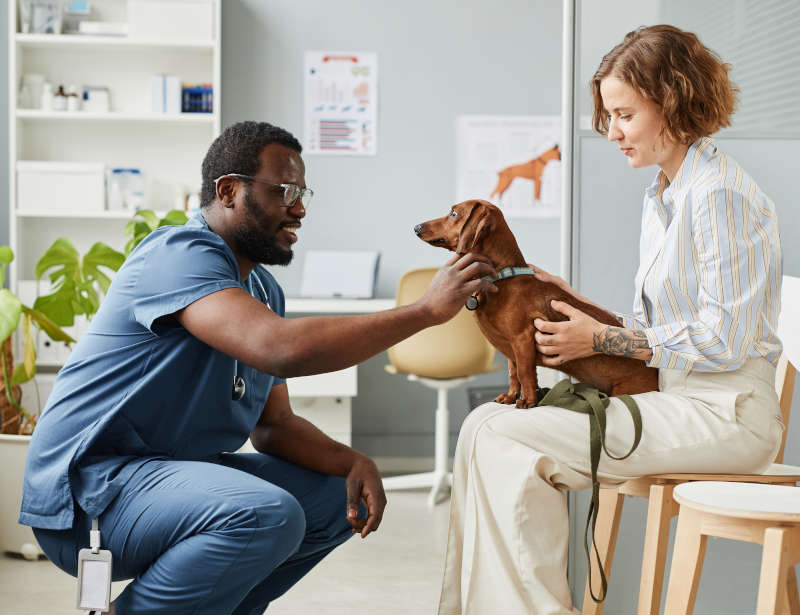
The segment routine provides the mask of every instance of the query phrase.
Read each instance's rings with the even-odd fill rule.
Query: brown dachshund
[[[519,275],[496,282],[499,292],[481,294],[479,306],[474,312],[480,329],[490,342],[508,358],[509,390],[495,400],[501,403],[514,403],[522,409],[536,405],[537,378],[535,365],[543,365],[534,344],[534,319],[541,318],[550,321],[565,321],[567,317],[551,308],[551,300],[565,301],[605,325],[620,326],[614,314],[582,302],[553,284],[540,281],[532,275]],[[528,267],[515,239],[499,209],[486,201],[472,200],[454,205],[448,215],[418,225],[414,230],[420,238],[432,245],[445,248],[460,254],[471,252],[489,257],[498,271],[506,267]],[[565,362],[558,369],[578,380],[592,385],[609,395],[632,394],[658,390],[658,370],[646,366],[642,360],[599,354]]]
[[[541,177],[547,163],[552,160],[561,160],[558,144],[545,152],[540,156],[525,163],[510,166],[498,172],[498,181],[496,186],[490,196],[491,199],[496,196],[500,199],[515,178],[520,177],[534,181],[534,197],[536,201],[540,200],[541,186]]]

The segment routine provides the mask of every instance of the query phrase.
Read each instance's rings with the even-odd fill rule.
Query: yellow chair
[[[780,449],[774,463],[762,474],[733,475],[717,474],[665,474],[646,476],[623,483],[615,487],[601,489],[595,536],[600,558],[609,581],[625,495],[648,498],[649,502],[640,580],[637,615],[659,615],[671,520],[679,512],[679,505],[673,498],[673,491],[677,485],[694,481],[717,481],[771,484],[794,486],[800,481],[800,467],[782,464],[787,432],[785,431]],[[784,351],[776,371],[776,389],[780,402],[784,425],[788,428],[797,367],[800,363],[800,320],[796,315],[800,313],[800,278],[784,276],[782,284],[782,308],[778,328],[778,336],[784,344]],[[605,603],[595,603],[590,595],[587,579],[581,615],[601,615]],[[590,574],[599,579],[595,558],[591,558]]]
[[[449,410],[447,406],[447,396],[448,390],[461,386],[479,374],[495,371],[493,364],[495,351],[480,331],[473,317],[466,309],[462,309],[455,317],[445,324],[425,329],[389,349],[388,354],[391,364],[384,368],[392,374],[407,374],[409,380],[416,381],[437,391],[437,401],[435,431],[435,462],[433,471],[429,472],[385,478],[383,482],[385,490],[431,487],[428,503],[430,507],[443,500],[451,483],[452,476],[448,469],[449,437]],[[410,304],[422,297],[438,268],[422,268],[406,272],[398,283],[396,302],[398,306]]]

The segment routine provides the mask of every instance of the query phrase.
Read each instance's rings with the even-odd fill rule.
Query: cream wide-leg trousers
[[[569,528],[565,489],[590,489],[589,416],[552,406],[524,410],[489,402],[472,411],[462,426],[455,454],[449,531],[439,615],[555,615],[574,614],[566,575]],[[628,458],[618,461],[601,454],[598,475],[601,484],[613,484],[644,475],[671,472],[744,473],[764,471],[773,460],[779,448],[783,427],[774,384],[775,368],[764,359],[749,359],[739,370],[718,373],[660,370],[659,391],[634,396],[642,415],[643,430],[639,448]],[[620,400],[612,399],[607,411],[606,444],[615,457],[628,452],[635,432],[629,413]]]

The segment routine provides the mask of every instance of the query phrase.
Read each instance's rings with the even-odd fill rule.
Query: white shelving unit
[[[192,1],[200,11],[211,11],[211,35],[165,35],[168,20],[156,25],[163,33],[152,36],[93,36],[73,34],[21,34],[18,0],[7,0],[9,16],[9,190],[10,242],[16,257],[9,270],[11,289],[17,290],[19,281],[35,279],[35,262],[60,235],[71,240],[82,254],[96,241],[102,241],[121,251],[126,240],[122,230],[134,212],[104,211],[86,212],[52,209],[46,204],[22,211],[17,208],[17,161],[102,163],[108,167],[139,168],[145,176],[145,207],[163,212],[173,208],[176,189],[179,185],[190,191],[199,191],[201,159],[221,128],[221,0],[166,0],[148,5],[167,12]],[[18,108],[17,100],[23,74],[41,73],[51,85],[104,86],[111,92],[109,113],[73,112]],[[183,83],[211,83],[213,88],[213,113],[151,114],[150,78],[156,74],[177,75]],[[119,22],[128,21],[129,3],[139,0],[107,0],[92,3],[92,20]]]

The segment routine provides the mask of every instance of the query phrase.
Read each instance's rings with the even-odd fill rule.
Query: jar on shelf
[[[107,208],[111,211],[136,211],[144,207],[144,178],[140,169],[134,168],[113,168],[108,171],[107,190]]]

